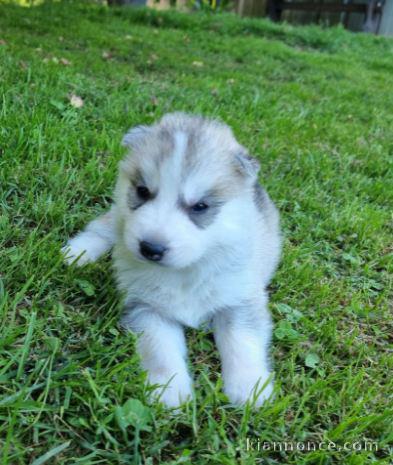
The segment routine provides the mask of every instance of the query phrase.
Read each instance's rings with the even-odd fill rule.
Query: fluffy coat
[[[122,140],[129,152],[120,164],[113,204],[109,212],[92,221],[85,229],[69,241],[64,250],[67,261],[81,265],[98,259],[104,253],[113,247],[113,259],[119,289],[125,294],[125,312],[121,322],[125,328],[138,334],[138,350],[150,384],[154,385],[153,396],[159,397],[167,406],[176,407],[192,395],[192,382],[187,365],[184,326],[197,327],[206,322],[211,322],[222,363],[222,373],[225,392],[232,403],[241,404],[252,398],[257,406],[271,395],[273,385],[268,353],[272,329],[266,288],[278,263],[280,251],[279,215],[271,199],[257,182],[259,163],[238,143],[229,127],[217,121],[179,113],[165,115],[159,122],[151,126],[139,126],[130,130]],[[143,244],[154,249],[146,254]]]

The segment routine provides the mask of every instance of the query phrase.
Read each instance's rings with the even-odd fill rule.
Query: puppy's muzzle
[[[153,261],[160,261],[163,257],[167,249],[166,247],[160,244],[155,244],[145,241],[141,241],[140,244],[140,251],[141,255],[145,257],[147,259]]]

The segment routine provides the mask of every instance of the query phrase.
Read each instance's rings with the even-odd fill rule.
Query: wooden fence
[[[242,16],[265,16],[267,9],[267,0],[235,0],[229,3],[232,3],[236,12]],[[146,0],[146,5],[153,8],[161,10],[169,9],[173,6],[180,9],[187,9],[193,3],[201,3],[205,1],[210,4],[213,9],[217,7],[221,3],[220,0],[212,0],[208,1],[204,0]]]
[[[284,20],[297,23],[307,23],[314,22],[332,25],[342,23],[347,28],[353,30],[381,33],[385,35],[393,35],[393,0],[232,0],[233,10],[241,16],[255,16],[259,17],[266,16],[275,21]],[[182,10],[186,10],[196,4],[208,4],[214,9],[221,4],[220,0],[107,0],[108,4],[117,5],[123,4],[142,5],[161,10],[168,9],[172,7]]]

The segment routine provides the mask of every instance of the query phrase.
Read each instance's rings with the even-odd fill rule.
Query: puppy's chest
[[[212,282],[204,281],[196,283],[188,282],[188,279],[179,280],[178,287],[169,289],[168,286],[162,289],[163,296],[166,294],[165,305],[161,307],[165,313],[186,325],[196,327],[202,322],[209,318],[209,317],[220,304],[222,300],[220,293],[216,286]]]
[[[131,281],[128,290],[129,298],[135,297],[147,303],[168,317],[176,320],[187,326],[196,327],[211,317],[220,308],[236,304],[243,297],[239,280],[227,275],[216,275],[209,273],[202,273],[184,272],[171,274],[159,273],[158,269],[156,273],[135,275]]]

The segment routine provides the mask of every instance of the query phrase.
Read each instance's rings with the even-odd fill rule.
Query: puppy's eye
[[[202,202],[197,202],[199,203],[194,204],[191,208],[192,211],[198,213],[202,212],[208,209],[209,207],[206,203]]]
[[[137,186],[136,190],[138,197],[142,200],[146,201],[150,199],[151,197],[151,193],[149,189],[145,186],[141,185],[139,186]]]

